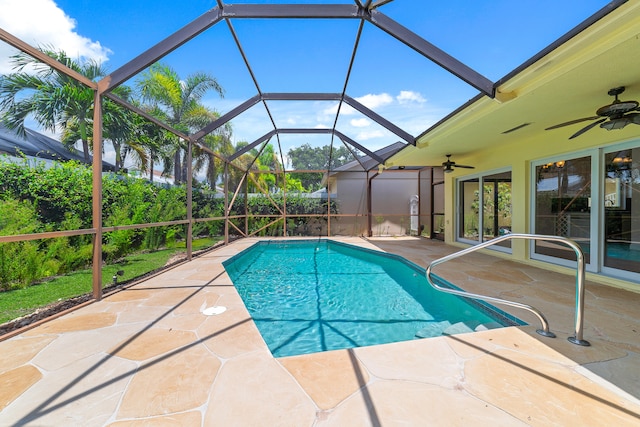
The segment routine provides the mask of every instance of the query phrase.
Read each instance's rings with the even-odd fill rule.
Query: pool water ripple
[[[430,287],[419,267],[399,258],[328,240],[260,242],[224,263],[226,269],[271,352],[278,357],[401,341],[440,335],[453,324],[463,322],[469,325],[499,323],[506,326],[519,322],[504,318],[498,310],[485,304],[477,305],[455,296],[439,292]]]

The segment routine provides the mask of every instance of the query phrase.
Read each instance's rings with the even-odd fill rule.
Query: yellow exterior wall
[[[587,144],[571,141],[561,140],[553,135],[543,139],[523,141],[508,145],[504,145],[484,150],[472,155],[456,158],[456,162],[474,166],[475,170],[459,169],[445,176],[445,220],[446,228],[445,241],[450,244],[461,247],[469,246],[456,241],[456,180],[473,176],[489,174],[495,171],[510,168],[512,173],[512,232],[517,233],[531,233],[530,224],[530,211],[532,196],[530,178],[532,161],[541,159],[560,160],[563,156],[572,157],[597,153],[598,145],[606,145],[616,141],[599,142],[598,135],[607,136],[610,141],[613,136],[624,134],[611,131],[605,134],[596,132],[589,138],[585,138]],[[575,269],[535,260],[529,259],[529,244],[524,240],[512,240],[512,254],[491,251],[492,254],[516,261],[523,262],[547,269],[575,275]],[[640,292],[637,284],[605,276],[587,273],[587,278],[593,281],[634,291]],[[623,142],[640,139],[639,137],[622,139],[616,142]]]

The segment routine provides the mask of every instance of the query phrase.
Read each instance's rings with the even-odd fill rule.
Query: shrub
[[[43,257],[38,253],[38,243],[34,241],[23,241],[21,242],[10,242],[0,243],[0,289],[5,290],[24,287],[43,274],[42,268],[46,268]],[[37,232],[40,227],[33,204],[28,201],[20,201],[13,199],[0,199],[0,235],[8,235],[25,234]]]

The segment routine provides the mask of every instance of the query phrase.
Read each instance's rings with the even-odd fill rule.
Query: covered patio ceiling
[[[273,143],[286,166],[286,151],[305,143],[314,146],[346,146],[354,156],[365,156],[387,166],[438,166],[448,152],[460,157],[488,146],[533,138],[547,127],[571,119],[593,115],[597,107],[611,102],[606,90],[616,86],[627,86],[623,99],[640,99],[640,85],[635,74],[639,60],[634,40],[638,11],[637,2],[593,0],[580,11],[559,10],[549,16],[546,25],[502,22],[491,42],[494,49],[478,45],[488,39],[479,33],[476,41],[471,29],[495,29],[494,25],[479,19],[486,10],[477,5],[468,5],[470,17],[447,16],[447,5],[431,5],[427,9],[421,1],[345,0],[327,4],[317,1],[295,4],[286,1],[230,4],[211,0],[213,7],[131,60],[122,64],[97,84],[98,92],[128,107],[179,136],[198,144],[203,136],[231,122],[234,127],[234,139],[248,144],[229,157],[231,161],[253,148],[260,148],[267,142]],[[216,76],[223,87],[230,81],[236,89],[223,100],[210,98],[207,103],[220,113],[220,118],[189,136],[115,96],[111,91],[121,84],[134,85],[136,78],[157,60],[170,65],[183,75],[197,68]],[[386,162],[375,151],[401,140],[407,147]],[[451,31],[446,34],[429,32],[429,21],[449,19]],[[377,101],[384,96],[397,104],[405,104],[405,109],[389,112]],[[33,54],[34,50],[2,31],[0,39]],[[292,38],[304,38],[305,51],[291,50]],[[304,79],[305,73],[322,67],[322,78]],[[425,22],[414,28],[401,24],[410,17]],[[275,28],[290,30],[288,38],[274,38]],[[528,31],[529,39],[537,39],[541,46],[518,38]],[[581,137],[581,144],[594,138],[595,131]],[[265,35],[260,39],[247,36],[258,29]],[[131,27],[131,45],[136,46],[135,26]],[[587,55],[582,49],[589,44],[596,45]],[[406,72],[417,68],[422,79]],[[565,135],[576,127],[553,131]],[[520,57],[533,58],[518,67]]]

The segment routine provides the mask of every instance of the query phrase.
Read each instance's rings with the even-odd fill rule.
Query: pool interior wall
[[[325,239],[262,241],[222,263],[273,355],[278,357],[365,346],[467,332],[483,329],[526,324],[520,320],[488,304],[440,292],[432,288],[426,280],[424,269],[399,256]],[[437,277],[439,284],[456,288],[451,284]]]

